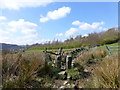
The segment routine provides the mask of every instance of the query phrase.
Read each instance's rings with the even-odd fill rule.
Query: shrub
[[[114,56],[105,57],[102,62],[100,62],[99,66],[95,67],[94,70],[93,74],[95,75],[93,75],[94,81],[94,87],[98,88],[102,87],[103,88],[119,88],[120,82],[118,77],[120,68],[118,66],[118,55],[114,55]]]
[[[100,50],[96,49],[98,50],[92,50],[94,51],[90,50],[92,51],[83,52],[83,54],[79,55],[77,59],[76,58],[76,62],[80,64],[81,65],[85,65],[89,64],[87,65],[95,63],[96,61],[100,60],[106,56],[108,54],[106,50],[98,49]]]
[[[92,45],[88,44],[82,44],[83,47],[90,47]]]
[[[37,73],[38,69],[42,67],[42,65],[44,62],[43,57],[42,59],[41,54],[35,54],[33,53],[32,55],[24,54],[26,55],[18,54],[13,55],[11,54],[3,56],[3,68],[2,70],[3,74],[2,72],[3,76],[3,88],[24,88],[35,87],[30,85],[29,85],[32,81],[33,80],[34,80],[37,75]]]
[[[101,41],[100,44],[104,44],[102,45],[106,44],[110,44],[115,43],[119,41],[119,38],[118,37],[115,37],[111,38],[107,38]]]
[[[71,69],[66,70],[67,74],[69,74],[72,78],[72,80],[75,80],[80,78],[80,74],[82,73],[77,70],[73,68]]]

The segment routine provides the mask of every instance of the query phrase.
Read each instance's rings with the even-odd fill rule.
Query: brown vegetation
[[[120,69],[118,65],[118,55],[113,55],[115,56],[109,56],[104,58],[102,62],[100,62],[100,64],[96,67],[94,69],[93,75],[94,73],[93,78],[94,76],[94,87],[100,88],[98,87],[109,88],[119,88],[120,87],[119,84],[120,86],[120,81],[118,75],[119,75],[119,71]],[[97,83],[99,84],[96,84]]]
[[[98,49],[100,50],[95,50],[87,51],[77,57],[76,62],[77,63],[79,63],[81,65],[89,65],[97,62],[98,61],[99,61],[107,55],[108,55],[107,51],[106,50]]]
[[[79,88],[119,88],[120,86],[120,82],[119,78],[118,74],[119,76],[119,71],[120,69],[118,65],[118,56],[119,55],[115,54],[112,56],[107,56],[103,58],[102,57],[102,61],[93,66],[92,66],[88,68],[92,68],[92,73],[90,77],[78,80],[77,83]]]
[[[44,59],[42,58],[42,54],[37,54],[25,55],[18,53],[20,54],[11,55],[13,54],[8,54],[3,56],[3,67],[2,71],[3,77],[3,87],[6,88],[15,88],[28,87],[32,87],[28,84],[31,83],[33,79],[34,80],[37,74],[37,71],[41,68],[44,63]]]
[[[59,84],[57,87],[55,83],[56,79],[59,83],[59,79],[60,80],[65,81],[62,79],[66,78],[62,75],[58,75],[58,74],[61,70],[58,68],[52,67],[52,62],[47,58],[49,55],[48,53],[46,57],[46,54],[40,53],[19,53],[15,54],[9,54],[3,55],[3,67],[2,71],[3,77],[3,88],[48,88],[59,87]],[[72,85],[72,89],[74,85],[75,86],[79,88],[119,88],[119,84],[120,84],[118,77],[118,72],[120,68],[118,66],[118,55],[114,54],[111,56],[109,56],[107,51],[103,49],[99,48],[101,49],[96,49],[94,50],[90,49],[89,51],[85,51],[82,53],[78,54],[77,58],[75,58],[74,68],[69,69],[65,71],[66,73],[70,75],[71,78],[67,79],[66,79],[69,84]],[[53,55],[51,59],[54,60],[54,59]]]

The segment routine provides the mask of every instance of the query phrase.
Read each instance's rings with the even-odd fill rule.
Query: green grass
[[[109,44],[102,46],[97,47],[96,49],[106,49],[108,51],[106,47],[107,45],[110,49],[112,53],[117,53],[118,51],[119,50],[114,50],[115,49],[120,49],[120,46],[119,48],[117,47],[109,47],[111,46],[118,46],[120,44],[117,43],[113,43],[115,44]],[[112,49],[113,49],[113,50],[112,50]]]
[[[118,46],[119,43],[115,43],[114,44],[110,44],[107,46]]]
[[[41,49],[29,49],[31,50],[26,50],[25,53],[29,53],[38,52],[43,52],[45,50]],[[62,50],[66,52],[67,51],[71,51],[75,49],[76,48],[71,48],[73,49],[64,49]],[[51,51],[56,52],[60,49],[53,49],[49,50],[46,51]]]
[[[42,47],[43,48],[37,47],[36,48],[32,48],[27,50],[27,51],[24,52],[27,53],[31,53],[38,52],[42,52],[46,49]],[[95,49],[106,49],[106,46],[118,46],[118,43],[113,43],[115,44],[108,44],[103,46],[99,46],[98,48]],[[63,47],[63,50],[64,52],[71,51],[77,48],[64,49]],[[48,49],[47,51],[57,52],[59,49]],[[112,52],[112,53],[117,52],[119,51],[117,50],[112,50]],[[111,47],[111,49],[113,49],[114,47]],[[117,49],[117,47],[115,47],[115,49]],[[119,47],[119,49],[120,49],[120,48]]]
[[[43,52],[43,50],[35,49],[31,50],[28,50],[24,52],[27,53],[39,52]]]
[[[120,45],[118,43],[114,43],[114,44],[107,45],[112,53],[118,53],[116,52],[120,51],[120,47],[117,47]],[[111,46],[116,46],[114,47]]]
[[[79,79],[80,77],[80,72],[79,71],[74,69],[73,67],[72,69],[70,69],[66,70],[67,74],[71,75],[72,77],[72,79]]]

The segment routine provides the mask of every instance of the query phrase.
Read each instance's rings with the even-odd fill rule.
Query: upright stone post
[[[54,64],[55,62],[55,67],[62,69],[61,68],[62,55],[62,48],[63,50],[62,46],[57,53],[57,54],[53,52],[47,51],[47,47],[45,50],[46,51],[42,51],[46,54],[49,53],[55,55],[56,55],[55,61]],[[52,61],[51,59],[50,61]],[[50,59],[50,58],[49,57],[49,59]],[[54,66],[54,65],[53,64],[53,66]]]
[[[72,57],[71,56],[67,56],[66,59],[66,69],[71,69],[72,67]]]
[[[60,47],[58,53],[58,55],[61,55],[62,51],[62,49],[64,48]]]
[[[57,68],[60,68],[61,70],[61,64],[62,58],[61,53],[63,48],[61,46],[58,52],[58,55],[56,57],[56,64]]]
[[[59,54],[56,58],[56,67],[61,69],[61,56]]]

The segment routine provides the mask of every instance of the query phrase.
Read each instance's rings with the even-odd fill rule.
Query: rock
[[[79,67],[80,65],[79,64],[74,62],[73,67],[76,68],[74,67]]]
[[[74,88],[75,86],[76,85],[72,83],[70,86],[72,87],[70,88]]]
[[[52,67],[55,67],[55,64],[52,64]]]
[[[77,87],[75,84],[74,89],[79,89],[78,86]]]
[[[69,73],[67,76],[67,80],[68,79],[72,80],[72,77]]]
[[[68,82],[69,81],[64,81],[63,85],[64,84],[65,86]]]
[[[65,75],[67,73],[64,71],[62,71],[57,74],[61,75]]]
[[[41,82],[42,80],[42,78],[36,78],[36,82],[37,81]]]
[[[67,85],[70,86],[69,82]]]
[[[66,69],[71,69],[72,67],[72,57],[71,56],[67,56],[66,61]]]
[[[64,71],[62,71],[58,73],[60,77],[58,78],[66,80],[67,78],[67,73]]]
[[[51,88],[51,83],[45,83],[45,85],[44,86],[49,88],[50,86]]]
[[[59,54],[56,58],[56,62],[57,68],[61,68],[61,60],[62,58]]]
[[[62,87],[58,88],[58,90],[65,90],[65,86],[60,86]]]
[[[86,69],[84,69],[84,72],[88,72],[88,70]]]
[[[74,70],[78,70],[78,68],[74,68]]]
[[[61,71],[65,71],[66,69],[65,65],[64,67],[63,65],[61,68]]]

